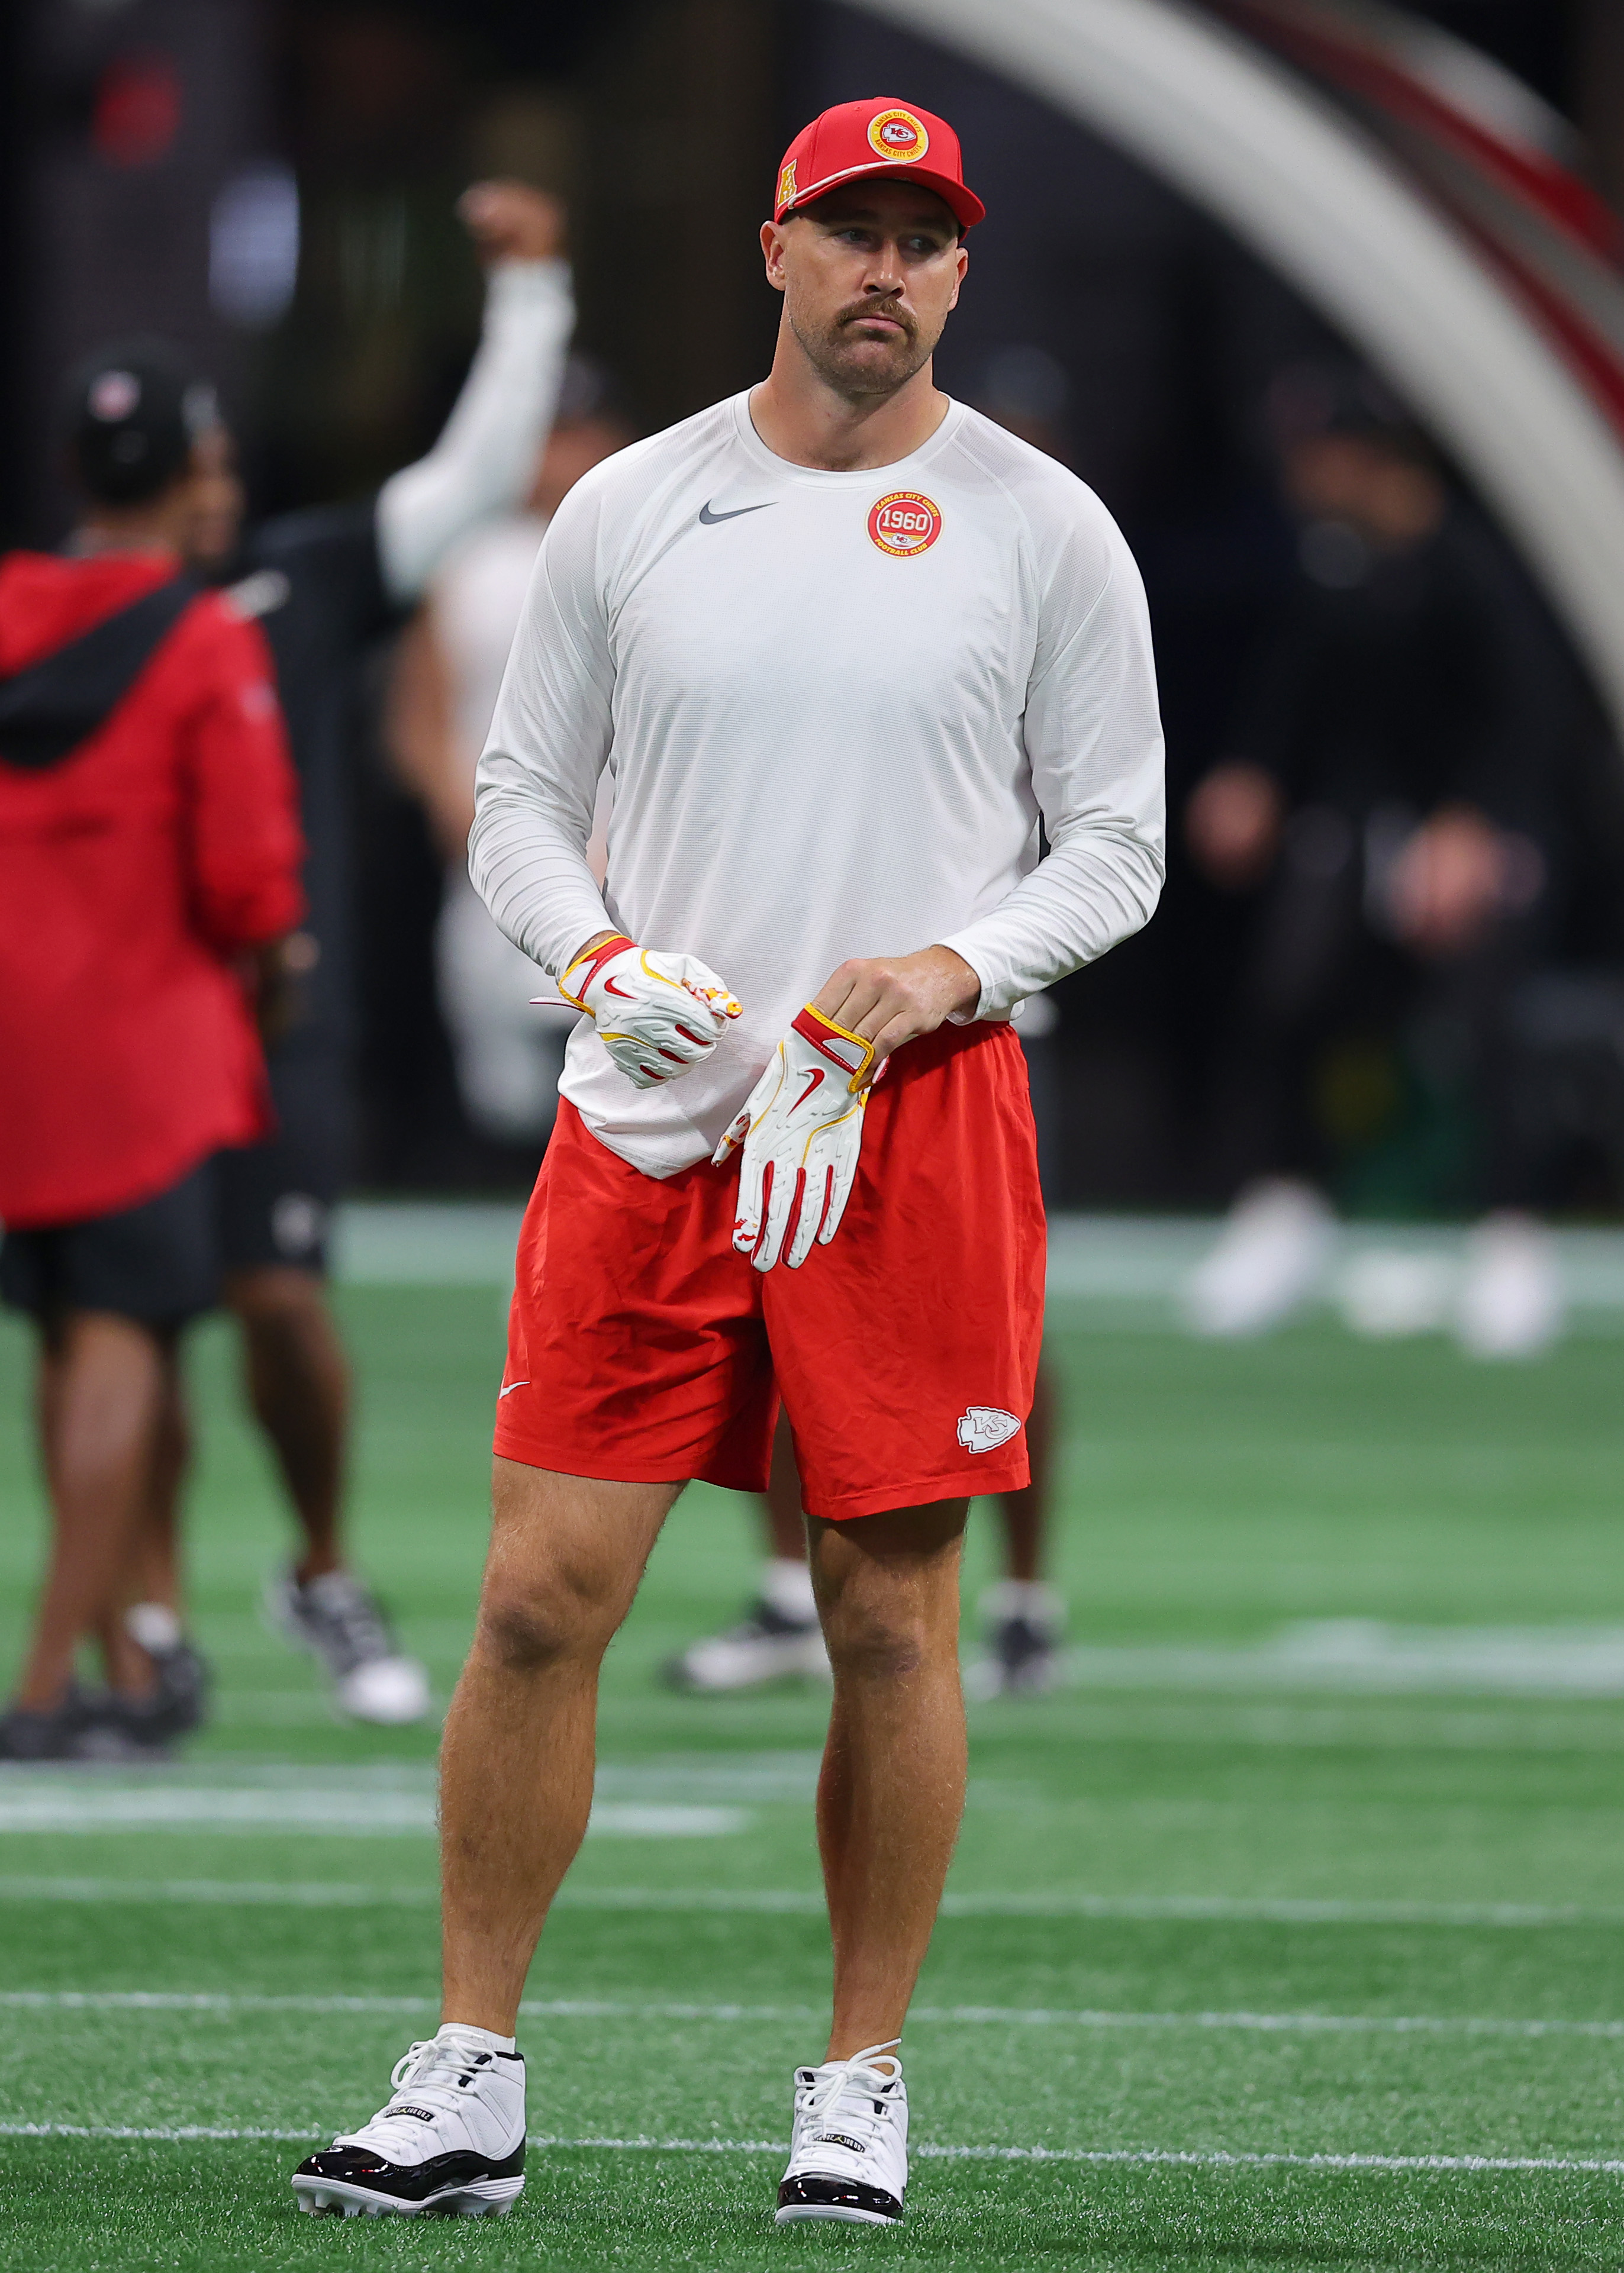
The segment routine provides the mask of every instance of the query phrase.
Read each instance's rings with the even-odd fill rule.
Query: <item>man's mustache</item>
[[[836,319],[836,327],[840,328],[865,319],[883,319],[898,324],[907,337],[912,338],[917,334],[914,321],[898,304],[891,300],[870,297],[841,311]]]

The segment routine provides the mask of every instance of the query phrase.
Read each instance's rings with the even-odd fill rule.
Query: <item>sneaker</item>
[[[196,1731],[205,1722],[213,1675],[207,1662],[185,1635],[174,1612],[161,1603],[142,1603],[132,1606],[125,1614],[126,1629],[154,1664],[156,1691],[139,1706],[124,1705],[136,1729],[148,1731],[148,1741],[165,1742]]]
[[[432,2041],[414,2043],[392,2072],[392,2100],[370,2123],[301,2163],[291,2181],[302,2210],[312,2213],[331,2209],[348,2216],[445,2212],[471,2217],[508,2212],[523,2190],[525,2142],[524,2061],[487,2030],[445,2023]]]
[[[966,1692],[974,1699],[984,1700],[1003,1695],[1039,1692],[1053,1686],[1059,1673],[1059,1645],[1065,1606],[1058,1594],[1046,1584],[1005,1580],[987,1589],[980,1602],[986,1638],[986,1654],[969,1667],[966,1677]]]
[[[907,2172],[907,2101],[905,2083],[893,2044],[866,2048],[848,2059],[796,2071],[793,2142],[788,2166],[778,2190],[776,2224],[820,2220],[892,2224],[903,2217]]]
[[[765,1599],[756,1601],[738,1625],[699,1640],[667,1662],[662,1674],[668,1685],[689,1692],[717,1693],[750,1690],[787,1678],[830,1678],[830,1665],[816,1614],[808,1619],[787,1616]]]
[[[1507,1211],[1488,1217],[1475,1227],[1467,1242],[1466,1269],[1458,1298],[1455,1323],[1457,1339],[1469,1355],[1489,1360],[1515,1360],[1539,1355],[1560,1338],[1566,1324],[1566,1299],[1557,1251],[1551,1235],[1534,1218]]]
[[[296,1647],[305,1649],[324,1665],[334,1681],[336,1703],[351,1718],[378,1725],[401,1725],[419,1722],[428,1714],[431,1700],[426,1672],[418,1662],[400,1653],[381,1604],[351,1572],[339,1569],[302,1583],[290,1572],[268,1583],[264,1603],[269,1623]]]
[[[1255,1184],[1237,1200],[1216,1243],[1192,1275],[1183,1294],[1186,1323],[1197,1334],[1217,1339],[1242,1338],[1264,1332],[1282,1323],[1311,1297],[1323,1276],[1335,1245],[1335,1222],[1323,1197],[1309,1186],[1282,1178]]]
[[[14,1704],[0,1714],[0,1762],[77,1760],[97,1758],[94,1749],[86,1744],[92,1722],[89,1701],[78,1685],[71,1685],[60,1705],[40,1711]]]

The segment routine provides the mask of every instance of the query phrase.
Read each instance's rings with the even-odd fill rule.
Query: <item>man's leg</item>
[[[110,1312],[71,1311],[52,1324],[41,1367],[39,1414],[44,1465],[54,1518],[50,1559],[17,1701],[28,1711],[47,1710],[59,1702],[70,1682],[77,1645],[86,1634],[102,1629],[119,1602],[152,1459],[164,1389],[165,1339],[150,1328]]]
[[[475,1639],[447,1717],[440,1761],[445,2019],[511,2037],[528,1969],[549,1905],[585,1834],[593,1786],[597,1690],[603,1653],[628,1611],[653,1544],[681,1485],[612,1482],[560,1474],[498,1458],[493,1469],[493,1523]]]
[[[178,1618],[182,1613],[178,1509],[192,1452],[192,1429],[176,1351],[168,1353],[163,1394],[126,1592],[129,1602],[157,1605]]]
[[[229,1273],[224,1296],[243,1330],[245,1382],[251,1406],[274,1451],[304,1542],[295,1575],[303,1583],[340,1567],[342,1560],[338,1536],[344,1476],[350,1397],[350,1369],[318,1273],[296,1266],[273,1264]]]
[[[818,1792],[817,1823],[834,1953],[834,2007],[828,2059],[841,2059],[898,2036],[931,1933],[962,1813],[966,1773],[966,1739],[959,1664],[959,1566],[967,1500],[837,1522],[809,1522],[812,1572],[834,1677],[834,1700]]]
[[[772,1447],[771,1472],[764,1508],[767,1557],[760,1567],[756,1593],[741,1621],[690,1644],[666,1662],[662,1676],[675,1689],[705,1694],[738,1693],[791,1678],[827,1678],[828,1668],[807,1564],[807,1535],[793,1441],[786,1419],[780,1414]]]

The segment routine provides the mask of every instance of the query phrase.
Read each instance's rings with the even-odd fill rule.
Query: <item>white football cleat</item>
[[[1184,1289],[1184,1306],[1187,1324],[1197,1334],[1217,1339],[1238,1339],[1264,1332],[1282,1323],[1312,1294],[1330,1261],[1335,1241],[1335,1218],[1323,1197],[1309,1185],[1285,1179],[1272,1179],[1251,1187],[1237,1202],[1215,1245],[1193,1272]]]
[[[399,1651],[384,1609],[375,1595],[351,1572],[342,1568],[301,1583],[291,1572],[271,1580],[266,1589],[265,1609],[267,1620],[287,1640],[317,1658],[333,1679],[335,1703],[348,1717],[380,1726],[408,1725],[425,1718],[432,1699],[423,1664]]]
[[[778,2193],[777,2224],[817,2220],[890,2224],[903,2218],[907,2174],[907,2098],[899,2059],[893,2056],[898,2039],[861,2051],[845,2060],[796,2070],[793,2127],[790,2161]]]
[[[1467,1242],[1466,1266],[1456,1308],[1455,1332],[1462,1348],[1477,1358],[1506,1360],[1532,1357],[1549,1348],[1562,1335],[1566,1322],[1566,1300],[1556,1249],[1549,1233],[1533,1218],[1507,1211],[1487,1217],[1471,1233]]]
[[[301,2163],[291,2181],[301,2209],[308,2213],[333,2209],[345,2215],[507,2214],[523,2188],[525,2136],[524,2061],[485,2029],[447,2023],[430,2041],[416,2043],[395,2067],[390,2102],[368,2124]]]
[[[756,1602],[738,1625],[697,1640],[667,1662],[663,1673],[668,1685],[691,1692],[718,1694],[751,1690],[791,1678],[829,1680],[831,1670],[825,1645],[816,1615],[808,1621],[787,1617],[765,1600]]]

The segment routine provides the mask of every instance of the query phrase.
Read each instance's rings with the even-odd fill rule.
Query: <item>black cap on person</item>
[[[214,390],[170,343],[151,336],[113,341],[84,359],[72,372],[65,387],[64,416],[71,471],[82,490],[96,501],[110,505],[136,505],[157,496],[184,471],[195,439],[220,419]]]

